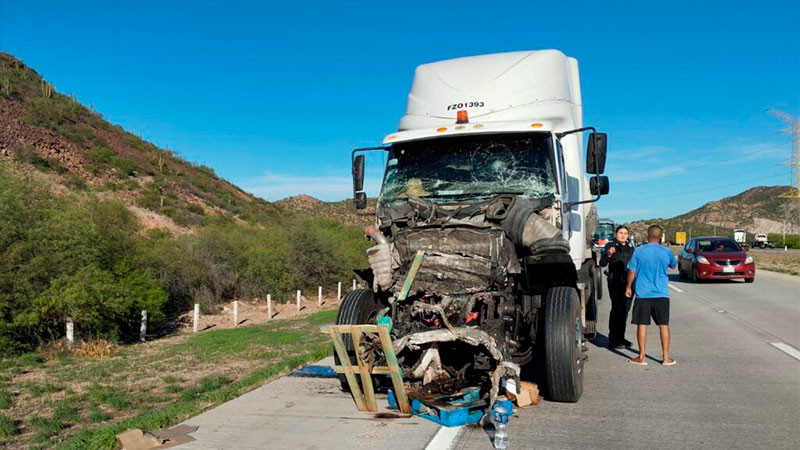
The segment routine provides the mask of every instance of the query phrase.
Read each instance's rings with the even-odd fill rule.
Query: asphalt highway
[[[671,303],[672,355],[679,363],[671,367],[662,366],[657,329],[653,325],[648,336],[648,365],[643,367],[626,362],[636,349],[609,350],[605,347],[609,304],[607,297],[600,303],[599,337],[591,343],[584,381],[584,394],[577,404],[546,402],[518,412],[509,422],[510,448],[531,449],[696,449],[700,448],[739,449],[800,449],[800,278],[760,271],[752,284],[735,281],[698,284],[671,279]],[[492,426],[445,428],[419,418],[398,418],[388,409],[379,414],[357,412],[349,396],[340,392],[336,379],[285,377],[185,422],[200,428],[192,435],[198,440],[182,447],[189,449],[330,449],[347,448],[370,449],[491,449]],[[626,337],[635,342],[635,331],[630,325]],[[379,396],[378,405],[386,405],[385,396]],[[316,364],[332,364],[330,358]]]

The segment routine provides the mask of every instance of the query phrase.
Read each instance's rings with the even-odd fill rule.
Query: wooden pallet
[[[341,365],[333,368],[338,373],[343,373],[347,380],[356,405],[359,411],[365,411],[378,412],[372,380],[372,375],[390,375],[399,408],[403,413],[410,414],[411,409],[403,383],[402,372],[396,357],[387,325],[326,325],[321,327],[321,331],[329,335]],[[360,348],[361,339],[364,333],[373,333],[379,336],[383,353],[387,362],[387,366],[369,366],[362,360]],[[352,365],[346,351],[342,337],[346,333],[351,335],[354,344],[357,363],[356,367]]]

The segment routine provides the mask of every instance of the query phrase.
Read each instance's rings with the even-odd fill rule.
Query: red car
[[[709,279],[743,279],[749,283],[753,282],[755,277],[755,265],[753,257],[748,255],[733,239],[726,237],[698,237],[690,240],[680,252],[678,258],[678,267],[680,279],[686,279],[690,276],[697,282]]]

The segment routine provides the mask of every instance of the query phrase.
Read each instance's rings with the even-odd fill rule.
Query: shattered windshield
[[[519,133],[498,135],[479,135],[428,140],[396,144],[390,149],[380,202],[381,206],[393,206],[403,201],[410,195],[427,199],[436,203],[444,203],[462,200],[474,200],[491,197],[503,193],[510,193],[533,197],[543,197],[556,192],[553,164],[553,152],[549,133]]]

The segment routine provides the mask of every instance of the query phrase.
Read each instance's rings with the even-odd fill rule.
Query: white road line
[[[425,450],[450,450],[457,436],[463,428],[463,426],[453,427],[449,427],[441,426],[437,432],[425,448]]]
[[[798,360],[800,360],[800,351],[786,344],[778,342],[779,343],[771,343],[771,345],[775,347]]]
[[[668,284],[668,285],[670,289],[671,289],[677,292],[681,293],[685,293],[685,291],[680,288],[679,288],[671,283]]]

